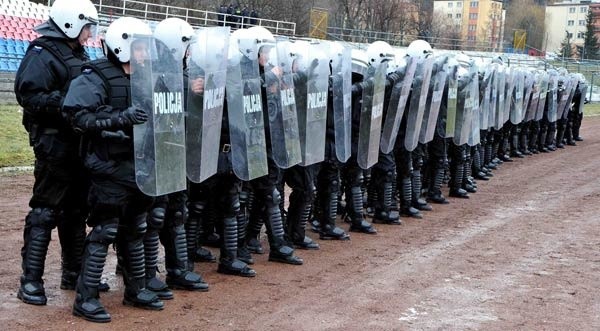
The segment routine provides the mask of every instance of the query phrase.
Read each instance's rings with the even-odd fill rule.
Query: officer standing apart
[[[79,141],[61,112],[61,106],[70,82],[81,73],[81,65],[89,59],[82,45],[93,35],[98,21],[97,11],[89,0],[72,1],[56,0],[50,10],[49,20],[34,29],[42,35],[31,43],[17,73],[14,88],[17,100],[23,108],[23,123],[29,135],[36,159],[35,163],[33,195],[29,203],[31,210],[25,219],[24,238],[21,284],[17,295],[23,302],[36,305],[45,305],[47,301],[42,278],[44,266],[52,229],[57,227],[62,250],[62,268],[61,289],[74,289],[81,262],[81,257],[85,235],[85,220],[88,212],[85,199],[89,185],[89,180],[78,156]]]

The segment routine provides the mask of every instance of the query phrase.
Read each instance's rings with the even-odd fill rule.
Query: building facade
[[[436,0],[434,3],[434,14],[452,20],[455,25],[460,27],[462,43],[466,49],[476,49],[490,51],[497,51],[501,50],[504,31],[504,13],[502,0]]]
[[[588,10],[592,7],[597,6],[598,1],[582,0],[567,0],[551,4],[547,4],[545,12],[545,37],[544,50],[547,52],[555,52],[560,56],[561,43],[567,38],[574,50],[576,46],[580,46],[584,44],[586,28],[586,21]]]

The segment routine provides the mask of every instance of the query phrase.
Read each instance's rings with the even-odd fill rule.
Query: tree
[[[588,10],[586,21],[586,30],[584,40],[583,48],[580,53],[581,58],[592,59],[596,60],[600,58],[600,46],[597,38],[594,33],[593,16],[591,10]]]
[[[562,59],[567,59],[572,57],[572,46],[570,41],[570,37],[569,33],[567,33],[564,40],[561,43],[561,47],[559,51],[559,54],[564,58]]]

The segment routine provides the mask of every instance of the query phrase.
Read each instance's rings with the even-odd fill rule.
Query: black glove
[[[127,122],[133,125],[136,124],[140,124],[144,123],[148,120],[148,116],[144,110],[134,106],[132,106],[128,108],[119,112],[119,117],[125,121],[123,122]]]
[[[48,112],[60,112],[61,110],[62,104],[64,99],[60,92],[56,91],[55,91],[47,95],[46,96],[45,103],[45,107]]]

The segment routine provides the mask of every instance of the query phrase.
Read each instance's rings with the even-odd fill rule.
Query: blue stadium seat
[[[9,61],[8,64],[8,71],[15,72],[17,71],[18,67],[18,66],[17,62],[11,61]]]
[[[15,43],[15,40],[13,39],[6,39],[6,45],[13,45],[14,47]]]
[[[24,56],[25,54],[26,49],[24,49],[22,45],[18,45],[17,47],[16,45],[16,54],[20,57]]]
[[[0,38],[0,45],[6,45],[7,41],[6,39],[2,38]]]
[[[8,63],[6,61],[2,60],[0,60],[0,71],[9,71]]]
[[[13,56],[18,54],[17,53],[15,45],[6,45],[7,53],[8,54]]]
[[[7,53],[7,49],[6,45],[0,45],[0,54],[3,55]]]

